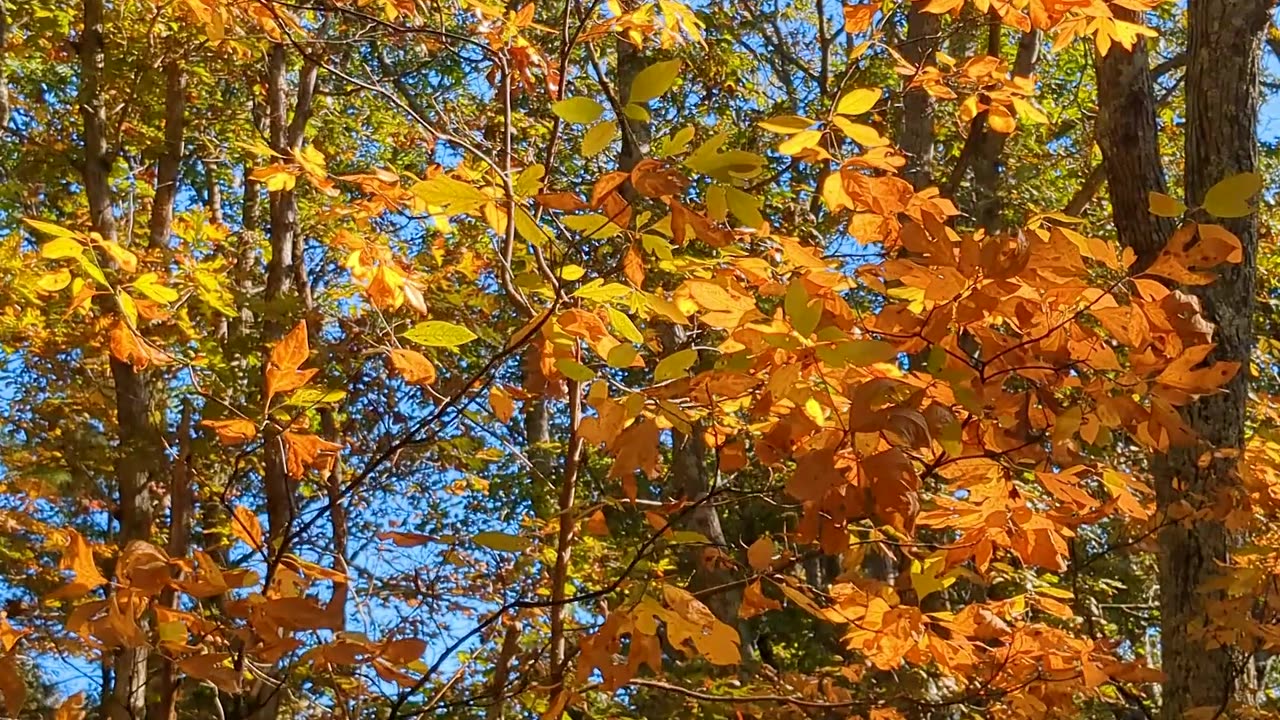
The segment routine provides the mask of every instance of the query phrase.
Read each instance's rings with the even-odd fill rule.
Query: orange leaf
[[[389,356],[392,365],[398,373],[410,383],[426,385],[434,383],[437,377],[436,368],[426,357],[415,351],[403,349],[392,349]]]
[[[256,425],[249,420],[241,418],[234,418],[222,420],[204,420],[199,424],[214,431],[223,446],[232,446],[242,444],[253,439],[257,433]]]
[[[515,407],[511,395],[498,385],[495,385],[490,388],[489,395],[489,403],[491,409],[499,420],[504,423],[509,422],[514,415],[515,411]]]
[[[69,542],[61,558],[60,568],[71,571],[74,579],[71,583],[53,593],[50,597],[59,599],[80,597],[94,589],[107,583],[107,579],[101,574],[97,566],[91,549],[83,537],[74,530],[68,530]]]
[[[297,479],[301,478],[308,467],[323,470],[329,470],[336,460],[336,453],[342,450],[343,445],[325,440],[316,435],[291,432],[284,432],[282,436],[286,446],[286,469],[290,477]]]
[[[299,322],[291,332],[278,342],[272,350],[270,356],[270,361],[273,366],[282,370],[295,370],[309,357],[309,351],[306,320]]]
[[[233,534],[255,550],[261,550],[263,546],[264,531],[258,516],[246,507],[238,505],[234,507],[231,525]]]

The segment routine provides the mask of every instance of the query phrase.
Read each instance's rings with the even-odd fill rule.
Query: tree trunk
[[[1185,141],[1187,203],[1193,207],[1203,201],[1207,190],[1225,177],[1256,170],[1258,148],[1256,123],[1259,104],[1259,67],[1263,36],[1269,13],[1268,3],[1258,0],[1190,0],[1188,7],[1187,127]],[[1197,461],[1203,452],[1219,448],[1243,449],[1249,361],[1253,345],[1251,327],[1258,235],[1256,215],[1219,221],[1239,238],[1244,248],[1242,264],[1224,266],[1216,282],[1191,290],[1200,300],[1206,318],[1216,326],[1214,351],[1208,360],[1242,362],[1242,369],[1220,392],[1199,399],[1184,410],[1185,419],[1201,440],[1201,446],[1173,451],[1156,465],[1158,503],[1162,508],[1181,500],[1208,507],[1224,493],[1239,492],[1238,457],[1219,457],[1202,469]],[[1229,648],[1207,649],[1195,630],[1216,623],[1211,607],[1223,598],[1222,591],[1205,592],[1200,586],[1215,575],[1227,558],[1233,541],[1221,520],[1209,517],[1189,527],[1167,526],[1160,535],[1162,659],[1165,676],[1162,713],[1165,720],[1179,719],[1192,707],[1225,708],[1235,691],[1233,654]]]
[[[935,140],[934,121],[934,100],[925,89],[917,87],[905,90],[903,97],[903,117],[900,148],[907,158],[907,164],[903,176],[917,190],[921,190],[933,184],[934,144]],[[907,60],[918,68],[932,64],[941,28],[940,15],[920,11],[920,3],[912,3],[908,9],[906,39],[902,47],[902,54]]]
[[[1003,228],[1002,175],[1002,157],[1009,135],[993,129],[988,122],[985,128],[974,164],[975,189],[977,194],[976,209],[978,224],[990,234],[996,233]],[[1019,42],[1012,71],[1014,78],[1031,78],[1039,56],[1041,35],[1034,29],[1023,34]],[[994,56],[999,57],[1001,51],[998,30],[993,30],[993,37],[995,41],[988,51]]]
[[[1148,192],[1166,192],[1166,183],[1158,145],[1156,107],[1145,45],[1138,41],[1131,52],[1113,45],[1107,55],[1096,58],[1099,112],[1095,137],[1101,150],[1110,193],[1113,221],[1119,241],[1134,250],[1138,257],[1138,268],[1146,267],[1157,256],[1175,227],[1172,220],[1155,216],[1148,211]],[[1142,20],[1134,13],[1117,7],[1115,11],[1120,19],[1133,22]]]
[[[150,540],[152,517],[149,483],[163,454],[151,416],[151,393],[144,376],[131,365],[111,356],[110,367],[115,391],[120,453],[115,467],[119,496],[119,544],[122,548],[134,540]],[[80,82],[78,100],[80,104],[84,138],[82,177],[88,202],[92,228],[106,240],[116,240],[116,228],[109,176],[115,158],[107,137],[107,112],[102,84],[106,61],[103,0],[83,0],[83,30],[79,40]],[[110,701],[102,704],[108,714],[112,707],[137,719],[145,715],[147,656],[146,649],[125,649],[118,652],[113,663],[114,687]],[[105,306],[114,313],[114,306]]]

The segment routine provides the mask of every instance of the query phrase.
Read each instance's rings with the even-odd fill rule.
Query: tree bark
[[[934,116],[935,101],[924,88],[908,88],[903,94],[903,116],[901,138],[899,146],[908,161],[903,176],[917,190],[921,190],[933,184],[934,145],[935,141]],[[906,40],[902,47],[902,54],[907,60],[918,68],[932,64],[941,28],[941,18],[938,14],[922,12],[918,3],[912,3],[908,10]]]
[[[1270,7],[1262,0],[1190,0],[1188,6],[1187,127],[1185,136],[1186,200],[1193,207],[1203,201],[1207,190],[1225,177],[1256,170],[1258,153],[1257,128],[1260,55]],[[1197,461],[1203,452],[1221,448],[1240,450],[1244,447],[1249,358],[1254,345],[1251,329],[1258,237],[1256,214],[1241,218],[1217,220],[1240,239],[1243,246],[1243,263],[1224,266],[1214,284],[1193,288],[1207,319],[1216,325],[1215,349],[1208,360],[1242,362],[1242,370],[1219,392],[1200,398],[1184,410],[1185,419],[1200,439],[1200,447],[1179,449],[1161,459],[1156,468],[1158,506],[1165,508],[1182,499],[1208,508],[1222,495],[1240,491],[1238,456],[1213,458],[1203,469]],[[1160,553],[1163,684],[1163,719],[1176,720],[1193,707],[1214,707],[1221,713],[1236,690],[1233,652],[1227,647],[1208,649],[1196,630],[1213,625],[1212,606],[1223,599],[1223,592],[1200,589],[1228,558],[1234,540],[1221,520],[1210,516],[1189,526],[1166,526],[1159,535]]]
[[[974,163],[974,177],[977,196],[976,213],[979,225],[990,234],[996,233],[1003,228],[1002,175],[1002,156],[1009,134],[997,131],[986,123]],[[1023,34],[1019,42],[1012,71],[1014,78],[1031,78],[1039,56],[1041,35],[1034,29]],[[998,30],[994,30],[993,37],[996,41],[989,49],[990,54],[999,58],[1001,48],[998,39]]]
[[[1121,244],[1132,248],[1138,257],[1138,268],[1145,268],[1158,255],[1174,228],[1173,220],[1155,216],[1148,211],[1148,193],[1152,191],[1165,193],[1167,188],[1158,143],[1155,99],[1152,88],[1148,56],[1144,43],[1138,41],[1131,52],[1119,46],[1112,46],[1107,55],[1096,58],[1099,112],[1096,131],[1096,139],[1101,151],[1109,188],[1113,221]],[[1132,22],[1142,21],[1138,14],[1117,7],[1115,11],[1120,19]]]
[[[119,443],[119,454],[115,469],[119,495],[119,546],[124,547],[134,540],[150,540],[152,528],[152,512],[149,485],[163,455],[153,421],[151,392],[144,376],[131,365],[111,356],[110,367],[115,392]],[[105,11],[103,0],[83,0],[83,27],[79,43],[80,79],[78,98],[83,126],[83,161],[81,172],[88,203],[92,228],[107,240],[116,241],[116,227],[110,181],[114,155],[107,137],[107,113],[103,87],[106,58],[104,39]],[[113,662],[114,686],[110,701],[103,703],[104,712],[111,714],[113,708],[137,719],[145,715],[147,654],[146,649],[124,649],[118,652]]]
[[[164,135],[164,150],[158,162],[151,216],[149,222],[149,243],[152,248],[167,247],[170,234],[179,179],[179,172],[183,154],[186,95],[186,80],[182,65],[179,60],[175,59],[168,63],[165,70],[166,80]]]

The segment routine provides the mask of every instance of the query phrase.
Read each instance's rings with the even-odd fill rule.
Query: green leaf
[[[472,537],[472,541],[478,545],[496,551],[517,553],[525,550],[532,546],[532,541],[526,538],[495,531],[480,532]]]
[[[589,124],[597,120],[602,115],[604,108],[601,104],[591,98],[581,97],[572,97],[552,104],[551,108],[552,112],[564,120],[572,123]]]
[[[654,382],[662,382],[685,376],[699,357],[695,349],[689,348],[672,354],[661,360],[657,365],[654,371]]]
[[[1203,209],[1214,216],[1224,218],[1242,217],[1252,214],[1255,209],[1247,202],[1261,190],[1263,183],[1261,176],[1255,173],[1241,173],[1221,180],[1207,191],[1203,204]]]
[[[588,367],[579,362],[569,358],[561,358],[555,362],[555,367],[568,378],[583,383],[589,382],[595,378],[595,373]]]
[[[627,99],[629,103],[645,103],[662,95],[671,87],[682,66],[682,61],[678,59],[656,63],[642,70],[635,76]]]
[[[606,148],[617,134],[618,130],[615,124],[609,121],[604,121],[593,126],[584,134],[581,153],[583,157],[591,157],[599,153]]]
[[[447,347],[454,348],[476,339],[477,335],[465,327],[444,321],[425,321],[416,325],[404,335],[405,339],[429,347]]]
[[[768,119],[757,123],[760,127],[771,132],[782,134],[793,134],[808,129],[814,125],[815,121],[809,119],[801,116],[793,115],[784,115]]]
[[[788,319],[798,334],[804,337],[811,335],[820,321],[822,314],[822,307],[820,301],[811,301],[803,282],[799,277],[789,285],[784,301],[784,309]]]
[[[860,115],[871,110],[881,98],[882,92],[879,88],[860,88],[851,91],[840,98],[836,106],[835,112],[842,115]]]
[[[1185,204],[1178,200],[1162,193],[1153,192],[1149,192],[1149,210],[1152,214],[1163,217],[1177,218],[1182,216],[1186,210]]]

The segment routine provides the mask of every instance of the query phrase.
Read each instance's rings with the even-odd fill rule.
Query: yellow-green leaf
[[[572,123],[587,124],[594,122],[602,115],[604,108],[601,104],[591,98],[581,97],[572,97],[552,104],[551,111],[564,120]]]
[[[561,268],[559,272],[560,278],[569,281],[575,281],[583,277],[586,271],[583,267],[575,264],[569,264]]]
[[[140,276],[132,283],[132,287],[153,301],[166,305],[175,301],[180,297],[178,292],[161,284],[157,274],[148,272]]]
[[[627,344],[621,344],[612,348],[608,353],[606,358],[606,362],[610,367],[619,368],[626,368],[631,367],[638,356],[638,351],[634,346]]]
[[[477,533],[472,539],[476,544],[489,549],[502,552],[522,552],[533,544],[529,539],[500,532],[489,532]]]
[[[627,99],[629,103],[644,103],[659,97],[671,87],[682,66],[682,61],[678,59],[656,63],[638,72],[632,83],[629,95]]]
[[[793,134],[808,129],[814,125],[815,121],[796,115],[782,115],[765,120],[758,123],[761,128],[779,134]]]
[[[759,210],[761,200],[737,188],[725,187],[727,205],[729,209],[742,225],[754,229],[759,228],[766,223]]]
[[[29,218],[22,218],[25,223],[38,231],[56,238],[71,238],[77,236],[74,232],[55,224]]]
[[[579,362],[569,358],[562,358],[556,361],[555,366],[560,372],[570,379],[585,383],[589,382],[595,378],[595,373],[588,367]]]
[[[1177,218],[1182,216],[1186,210],[1185,204],[1178,200],[1162,193],[1154,192],[1149,192],[1149,210],[1152,214],[1163,217]]]
[[[642,122],[648,122],[650,119],[650,113],[644,106],[634,103],[629,103],[623,109],[623,114],[628,118]]]
[[[789,321],[798,334],[805,337],[811,335],[820,321],[822,314],[822,306],[820,302],[811,300],[802,280],[798,278],[789,285],[784,301],[784,310]]]
[[[661,360],[657,365],[654,371],[654,382],[662,382],[684,376],[697,360],[698,356],[695,349],[689,348],[672,354]]]
[[[1203,203],[1204,210],[1217,217],[1227,218],[1247,216],[1255,211],[1248,201],[1261,190],[1263,183],[1261,176],[1255,173],[1241,173],[1222,180],[1209,189]]]
[[[81,256],[85,249],[83,245],[71,237],[67,236],[59,236],[41,246],[41,256],[47,259],[61,259]]]
[[[457,347],[476,339],[477,335],[465,327],[444,321],[426,321],[416,325],[403,335],[406,339],[421,345],[432,347]]]
[[[119,307],[128,320],[129,324],[136,327],[138,322],[138,313],[135,301],[127,292],[120,292],[117,296]]]
[[[44,274],[36,282],[37,287],[42,291],[51,293],[59,291],[66,287],[71,281],[72,277],[70,271],[64,267],[55,271]]]
[[[882,92],[879,88],[860,88],[851,91],[840,98],[834,112],[844,115],[859,115],[867,112],[872,109],[881,98]]]
[[[605,121],[592,126],[585,134],[582,143],[582,157],[591,157],[599,153],[606,148],[616,135],[618,131],[616,126],[613,122]]]
[[[607,307],[606,312],[611,324],[618,333],[628,340],[634,343],[643,343],[643,335],[632,321],[628,315],[612,307]]]

